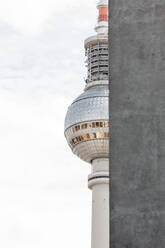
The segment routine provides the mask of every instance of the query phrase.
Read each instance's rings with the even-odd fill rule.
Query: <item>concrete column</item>
[[[110,86],[110,143],[111,205],[111,248],[165,248],[165,0],[109,0],[110,16],[109,30]]]
[[[88,179],[88,185],[89,187],[92,191],[92,230],[91,247],[94,248],[109,248],[109,160],[107,159],[95,159],[92,163],[92,172],[89,176]]]

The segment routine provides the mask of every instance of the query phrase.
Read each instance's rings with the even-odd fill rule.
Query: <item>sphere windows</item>
[[[97,139],[98,138],[104,138],[104,133],[98,132],[96,134]]]
[[[109,127],[109,123],[108,121],[104,121],[103,123],[103,121],[99,122],[98,121],[96,122],[84,123],[80,125],[75,125],[77,126],[72,127],[72,131],[73,133],[78,131],[80,130],[92,128],[107,127]]]
[[[104,127],[109,127],[109,122],[107,121],[104,122]]]
[[[109,138],[109,133],[104,133],[104,138]]]
[[[87,124],[88,123],[84,124],[81,125],[81,129],[86,129],[87,128]]]
[[[83,134],[83,136],[82,134],[83,140],[87,140],[87,134]]]
[[[100,127],[100,123],[98,122],[96,122],[96,128],[99,127]]]
[[[87,135],[87,139],[90,139],[90,134],[85,134]]]
[[[70,143],[71,145],[75,145],[83,141],[86,141],[94,139],[98,139],[109,138],[109,133],[107,132],[98,132],[96,133],[90,133],[84,134],[80,136],[73,138]]]
[[[91,133],[90,136],[91,139],[95,139],[96,137],[96,133]]]
[[[87,125],[87,128],[91,128],[92,126],[91,122],[90,124],[89,122]]]
[[[95,128],[96,124],[95,122],[92,122],[92,128]]]
[[[80,125],[78,125],[73,128],[73,132],[80,130]]]

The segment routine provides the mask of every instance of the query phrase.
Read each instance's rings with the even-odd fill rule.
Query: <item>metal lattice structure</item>
[[[108,80],[108,44],[104,42],[104,43],[98,40],[97,44],[87,44],[86,46],[86,50],[85,54],[87,57],[86,64],[87,62],[87,76],[86,83],[89,83],[93,81],[104,80]]]

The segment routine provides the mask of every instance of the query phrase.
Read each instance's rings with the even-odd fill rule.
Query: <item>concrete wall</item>
[[[165,248],[165,0],[110,0],[110,28],[109,32],[110,44],[110,70],[111,74],[110,83],[110,143],[111,203],[111,248]]]

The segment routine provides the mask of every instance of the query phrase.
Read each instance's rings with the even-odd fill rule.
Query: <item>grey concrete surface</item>
[[[111,248],[165,248],[165,0],[110,0],[109,4],[110,10],[109,45],[110,55],[110,143],[111,205],[111,229],[110,233],[111,237]]]

